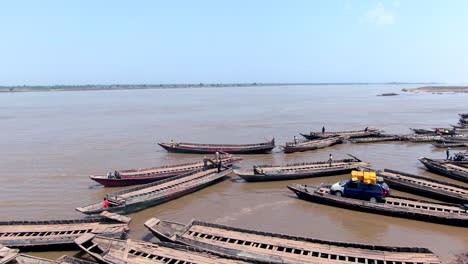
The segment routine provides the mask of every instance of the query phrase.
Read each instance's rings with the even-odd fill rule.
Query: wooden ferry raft
[[[341,174],[349,172],[360,167],[365,167],[369,166],[369,163],[364,162],[354,157],[351,159],[336,160],[331,162],[326,161],[295,164],[290,164],[282,166],[254,165],[253,169],[247,170],[234,170],[234,173],[248,182],[265,181],[286,180],[333,175]]]
[[[384,131],[379,129],[373,128],[369,128],[371,129],[363,130],[351,131],[329,132],[311,132],[308,134],[304,134],[300,133],[301,135],[307,139],[311,140],[321,138],[326,138],[334,136],[339,136],[351,138],[374,136],[384,132]]]
[[[54,250],[56,246],[73,246],[73,240],[82,235],[87,233],[100,234],[106,236],[120,238],[124,236],[128,230],[128,225],[130,218],[106,212],[99,216],[73,220],[50,220],[28,221],[6,221],[0,222],[0,244],[10,247],[21,248],[26,247],[29,249],[43,249],[49,246],[54,246]]]
[[[186,143],[157,143],[163,148],[170,152],[187,153],[195,153],[200,154],[220,152],[224,152],[232,154],[242,154],[265,153],[270,152],[275,146],[275,142],[274,137],[271,141],[263,143],[247,144],[208,144]]]
[[[285,146],[280,146],[280,147],[284,152],[288,153],[299,152],[318,149],[323,148],[337,144],[342,143],[345,138],[340,136],[332,136],[334,137],[330,137],[321,139],[302,141],[296,142],[298,143],[290,142],[286,143]]]
[[[400,136],[396,135],[393,135],[381,134],[379,135],[366,137],[362,137],[349,139],[350,142],[353,143],[371,143],[389,141],[399,141],[401,140]]]
[[[193,171],[202,169],[205,165],[205,163],[215,162],[219,161],[215,158],[207,161],[202,160],[195,162],[183,164],[149,168],[126,170],[120,170],[108,175],[94,175],[90,176],[91,179],[99,183],[108,187],[125,186],[148,183],[161,180]],[[239,162],[243,159],[238,158],[226,153],[220,153],[220,160],[223,166],[229,166]]]
[[[419,200],[403,197],[393,196],[385,198],[384,202],[378,203],[350,198],[335,196],[330,193],[330,185],[308,186],[306,185],[294,184],[287,187],[295,193],[299,198],[313,202],[359,211],[374,213],[384,215],[393,216],[424,221],[463,227],[468,227],[468,207],[456,204],[429,202],[430,201]]]
[[[0,264],[8,263],[12,260],[18,255],[19,251],[18,249],[12,249],[0,244]]]
[[[426,158],[422,157],[424,158],[418,158],[419,161],[425,165],[427,169],[436,173],[442,175],[458,180],[465,182],[468,182],[468,167],[460,166],[450,163],[448,163],[438,160]]]
[[[412,193],[447,202],[463,204],[468,203],[468,188],[458,185],[432,179],[399,171],[389,169],[385,169],[382,171],[377,171],[378,176],[382,177],[389,186],[395,189]]]
[[[217,168],[205,170],[200,170],[177,176],[172,177],[164,180],[144,185],[121,191],[106,194],[106,197],[110,204],[110,208],[104,208],[102,201],[75,209],[86,214],[96,214],[105,211],[124,214],[135,212],[160,204],[204,188],[221,180],[233,170],[222,167],[220,173]]]
[[[242,261],[242,258],[229,257],[212,254],[193,248],[177,244],[160,242],[154,243],[140,241],[111,239],[103,237],[91,235],[85,235],[75,240],[76,244],[99,262],[108,264],[155,263],[186,264],[247,264],[251,262]],[[268,264],[272,262],[259,262],[259,264]]]
[[[322,263],[326,264],[349,263],[382,263],[386,264],[395,263],[407,264],[422,263],[441,263],[437,256],[427,249],[423,248],[395,247],[370,245],[329,241],[250,230],[226,226],[194,220],[188,225],[151,218],[144,224],[155,236],[164,241],[176,242],[204,250],[221,254],[241,256],[249,258],[253,261],[268,259],[275,259],[281,263]]]

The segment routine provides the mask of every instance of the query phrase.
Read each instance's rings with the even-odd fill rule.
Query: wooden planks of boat
[[[456,204],[431,202],[427,201],[395,196],[388,197],[382,202],[373,202],[332,195],[330,192],[330,185],[309,186],[298,184],[294,184],[287,187],[296,194],[300,198],[309,201],[339,207],[359,211],[379,214],[436,223],[464,227],[468,227],[468,207]]]
[[[201,160],[196,162],[166,166],[149,168],[126,170],[120,170],[111,175],[94,175],[90,176],[91,179],[107,187],[125,186],[141,184],[144,184],[161,180],[193,171],[201,169],[204,167],[206,162]],[[241,161],[242,159],[226,153],[220,153],[220,160],[223,166],[230,166]],[[217,162],[216,158],[206,161]]]
[[[438,148],[447,148],[451,147],[455,148],[460,147],[468,147],[468,141],[454,142],[447,142],[443,140],[441,141],[437,141],[432,143],[432,145]]]
[[[399,137],[402,139],[400,140],[404,140],[412,142],[431,142],[442,139],[443,138],[442,135],[403,135]]]
[[[401,140],[399,135],[391,135],[381,134],[379,135],[367,137],[354,138],[347,140],[353,143],[372,143],[376,142],[393,141],[397,141]]]
[[[286,153],[301,152],[305,151],[318,149],[323,148],[337,144],[342,143],[345,138],[341,136],[333,136],[327,138],[311,140],[302,141],[296,142],[298,143],[290,142],[286,143],[285,146],[280,146],[281,149]]]
[[[65,256],[63,256],[56,260],[51,260],[24,254],[19,254],[13,259],[9,262],[4,262],[7,264],[98,264],[95,262],[89,261],[71,257]],[[5,263],[0,261],[0,264]]]
[[[125,236],[128,229],[129,217],[121,216],[111,213],[105,213],[98,216],[92,217],[87,217],[82,219],[64,220],[49,220],[27,221],[4,221],[0,222],[0,244],[10,247],[19,248],[24,248],[42,250],[50,246],[56,250],[59,246],[65,248],[70,246],[74,246],[73,240],[82,235],[87,233],[100,234],[105,236],[121,238]]]
[[[373,128],[369,129],[360,130],[352,131],[328,132],[311,132],[308,134],[304,134],[300,133],[301,135],[307,139],[311,140],[321,138],[326,138],[334,136],[339,136],[351,138],[361,137],[365,137],[377,135],[385,131],[379,129]]]
[[[410,128],[410,130],[411,130],[416,134],[435,135],[437,135],[438,134],[435,129],[416,129]]]
[[[153,243],[141,241],[112,239],[108,238],[89,234],[76,239],[75,242],[82,250],[86,252],[94,258],[100,263],[113,264],[118,264],[155,263],[184,264],[247,264],[252,262],[245,261],[246,257],[236,257],[210,253],[195,248],[177,244],[161,242]],[[262,260],[258,264],[279,264],[279,262],[273,262]]]
[[[205,170],[200,170],[187,173],[182,175],[176,176],[163,180],[116,192],[106,194],[106,198],[110,204],[109,208],[103,208],[103,202],[99,202],[75,209],[86,214],[94,214],[106,211],[117,213],[126,214],[139,211],[177,198],[199,190],[220,181],[233,170],[221,167],[219,173],[217,168],[212,168]]]
[[[264,143],[246,144],[208,144],[186,143],[157,143],[163,148],[170,152],[187,153],[196,153],[200,154],[220,152],[224,152],[232,154],[242,154],[265,153],[270,152],[275,146],[275,142],[274,137],[272,140]]]
[[[468,168],[463,166],[461,166],[454,164],[449,163],[438,160],[421,157],[423,158],[418,158],[419,161],[425,165],[427,169],[438,174],[442,175],[458,180],[465,182],[468,182]]]
[[[12,260],[18,255],[19,251],[20,250],[16,249],[9,248],[1,244],[0,245],[0,264],[8,263]]]
[[[325,176],[347,173],[354,169],[361,167],[368,167],[369,163],[364,162],[354,157],[350,159],[335,160],[330,163],[329,161],[312,162],[296,164],[289,164],[280,166],[258,165],[254,165],[252,170],[234,170],[234,173],[245,180],[249,182],[267,181],[286,180]]]
[[[468,203],[468,188],[463,186],[458,185],[432,179],[395,170],[385,169],[382,171],[378,171],[377,174],[382,177],[389,186],[395,189],[412,193],[447,202],[463,204]]]
[[[188,225],[152,218],[144,224],[155,236],[164,241],[175,242],[216,253],[238,256],[244,256],[256,261],[267,259],[276,259],[282,263],[325,263],[329,264],[346,263],[399,263],[403,264],[418,263],[440,263],[439,258],[426,248],[396,247],[330,241],[250,230],[216,224],[193,220]]]

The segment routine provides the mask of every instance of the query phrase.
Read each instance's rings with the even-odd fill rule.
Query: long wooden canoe
[[[8,262],[1,262],[0,260],[0,264],[6,263],[7,264],[98,264],[95,262],[93,262],[76,258],[65,256],[63,256],[56,260],[51,260],[24,254],[18,254],[15,258]]]
[[[382,130],[373,128],[369,128],[371,129],[364,130],[350,131],[328,132],[311,132],[307,134],[304,134],[300,133],[301,135],[307,139],[311,140],[321,138],[326,138],[334,136],[340,136],[350,138],[365,137],[377,135],[385,131]]]
[[[249,182],[265,181],[286,180],[333,175],[347,173],[354,169],[361,167],[365,167],[369,166],[369,163],[363,162],[355,157],[351,159],[335,160],[331,164],[327,161],[302,163],[298,164],[289,164],[281,166],[258,165],[254,165],[252,170],[234,170],[234,173],[245,180]]]
[[[170,152],[185,153],[193,153],[202,154],[220,152],[224,152],[232,154],[244,154],[265,153],[270,152],[275,146],[275,142],[274,137],[271,141],[263,143],[249,144],[240,144],[236,145],[232,144],[208,144],[186,143],[157,143],[163,148]]]
[[[468,118],[468,113],[459,113],[459,116],[462,118]]]
[[[349,139],[350,142],[355,143],[371,143],[389,141],[397,141],[401,140],[400,136],[396,135],[394,135],[380,134],[380,135],[365,137],[355,138]]]
[[[433,135],[437,135],[437,133],[435,129],[418,129],[410,128],[410,130],[411,130],[416,134]]]
[[[342,143],[344,139],[344,137],[338,136],[333,136],[327,138],[311,140],[296,142],[298,143],[290,142],[286,143],[285,146],[280,146],[280,147],[284,152],[288,153],[299,152],[318,149],[323,148],[337,144]]]
[[[144,224],[155,236],[164,241],[175,242],[216,253],[237,256],[243,256],[255,261],[267,259],[276,259],[282,263],[291,263],[295,264],[312,263],[336,264],[341,263],[399,263],[403,264],[416,263],[440,263],[439,258],[429,250],[424,248],[398,247],[381,246],[341,242],[337,242],[258,231],[250,230],[227,226],[193,220],[188,225],[151,218]]]
[[[443,136],[441,135],[404,135],[400,136],[401,140],[404,140],[412,142],[434,142],[434,141],[443,139]]]
[[[447,202],[463,204],[468,203],[468,188],[458,185],[436,180],[429,178],[398,171],[389,169],[385,169],[382,171],[378,171],[377,174],[382,177],[389,186],[395,189],[412,193],[435,199]]]
[[[378,203],[351,198],[335,196],[330,193],[330,185],[309,186],[298,184],[294,184],[287,187],[300,198],[309,201],[334,206],[358,211],[367,212],[404,218],[463,227],[468,227],[468,209],[461,205],[446,203],[439,203],[413,199],[404,197],[393,196],[385,198],[384,202]]]
[[[418,158],[419,161],[425,165],[427,169],[438,174],[442,175],[458,180],[465,182],[468,182],[468,168],[466,167],[460,166],[453,164],[443,162],[439,160],[432,159],[421,157],[423,158]]]
[[[110,177],[107,175],[94,175],[90,176],[91,179],[99,183],[108,187],[125,186],[141,184],[144,184],[161,180],[193,171],[202,169],[205,165],[205,161],[201,160],[199,161],[190,163],[175,165],[140,169],[122,170],[117,171],[117,176],[114,172]],[[219,155],[223,166],[230,166],[243,160],[232,155],[223,153]],[[209,161],[216,161],[216,158]]]
[[[75,242],[80,248],[101,263],[110,264],[122,264],[155,263],[159,264],[163,263],[176,264],[248,264],[249,262],[242,260],[247,258],[223,256],[208,253],[195,248],[171,243],[166,243],[162,242],[154,243],[140,241],[111,239],[104,237],[89,234],[76,239]],[[277,262],[269,262],[263,261],[258,264],[280,264]]]
[[[468,147],[468,141],[452,142],[447,141],[443,140],[439,141],[437,141],[432,143],[432,145],[438,148],[443,148],[454,147],[452,148],[461,147]]]
[[[126,214],[139,211],[177,198],[204,188],[221,180],[233,170],[222,168],[219,173],[217,168],[214,169],[200,170],[169,178],[161,181],[150,183],[129,189],[106,194],[106,198],[110,203],[110,208],[103,208],[103,202],[99,202],[81,207],[75,209],[86,214],[94,214],[106,211],[117,213]]]
[[[65,248],[69,246],[74,246],[73,240],[86,233],[99,234],[106,236],[119,238],[124,237],[128,228],[128,224],[131,219],[127,217],[105,212],[105,213],[95,217],[88,217],[83,219],[63,220],[49,220],[27,221],[6,221],[0,222],[0,244],[10,247],[19,248],[24,248],[42,250],[52,246],[55,250],[59,248]]]

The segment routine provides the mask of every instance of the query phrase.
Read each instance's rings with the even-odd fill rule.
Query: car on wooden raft
[[[363,200],[367,200],[373,202],[380,202],[384,200],[387,196],[391,194],[389,186],[381,179],[377,180],[376,172],[352,171],[352,179],[345,180],[334,184],[330,187],[330,193],[337,196],[341,197],[341,196]]]

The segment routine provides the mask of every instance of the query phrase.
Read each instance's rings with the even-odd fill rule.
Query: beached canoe
[[[365,130],[350,131],[328,132],[311,132],[307,134],[304,134],[300,133],[301,135],[307,139],[311,140],[321,138],[326,138],[334,136],[340,136],[350,138],[352,138],[374,136],[384,132],[383,130],[372,128]]]
[[[202,154],[220,152],[224,152],[232,154],[244,154],[265,153],[270,152],[275,146],[275,141],[273,138],[271,141],[263,143],[249,144],[240,144],[236,145],[232,144],[208,144],[186,143],[157,143],[163,148],[170,152],[185,153],[191,153]]]
[[[90,176],[91,179],[107,187],[125,186],[150,183],[193,171],[202,169],[206,163],[210,166],[212,162],[216,162],[216,158],[206,161],[202,160],[196,162],[174,165],[158,167],[140,169],[124,170],[120,170],[108,175],[94,175]],[[220,153],[220,160],[223,166],[230,166],[241,161],[242,159],[226,153]]]
[[[458,185],[436,180],[429,178],[398,171],[389,169],[385,169],[382,171],[378,171],[377,175],[383,178],[388,185],[393,188],[399,190],[412,193],[430,198],[452,203],[464,204],[468,203],[468,188],[463,186]]]
[[[365,137],[354,138],[347,140],[350,141],[352,143],[371,143],[389,141],[397,141],[401,140],[400,136],[396,135],[392,135],[380,134],[375,136]]]
[[[311,186],[299,184],[294,184],[287,187],[296,194],[301,199],[309,201],[358,211],[398,217],[455,226],[468,227],[468,208],[458,204],[442,203],[431,202],[427,201],[395,196],[387,197],[381,202],[374,202],[356,199],[333,195],[330,192],[330,185]]]
[[[427,169],[438,174],[452,178],[458,180],[465,182],[468,182],[468,168],[466,167],[453,164],[444,162],[440,160],[431,159],[422,157],[423,158],[418,158],[419,161],[425,165]]]
[[[75,209],[86,214],[97,214],[106,211],[123,214],[127,214],[139,211],[180,197],[204,188],[222,180],[228,174],[233,170],[222,168],[220,173],[215,167],[214,169],[202,170],[195,171],[163,180],[116,192],[106,194],[105,198],[109,201],[110,206],[105,209],[102,201],[82,207]]]
[[[302,141],[296,142],[298,143],[293,142],[289,142],[284,145],[286,146],[280,146],[281,149],[286,153],[301,152],[305,151],[318,149],[328,147],[337,144],[342,143],[345,138],[340,136],[334,136],[332,137],[331,137],[320,139]]]
[[[369,166],[369,163],[364,162],[354,157],[350,159],[334,160],[330,165],[330,161],[311,162],[296,164],[289,164],[281,166],[259,165],[254,165],[252,170],[234,170],[234,173],[245,180],[249,182],[267,181],[286,180],[333,175],[344,174],[360,167],[365,167]]]
[[[110,237],[121,238],[125,236],[128,229],[128,225],[131,219],[127,217],[107,212],[95,217],[87,217],[82,219],[64,220],[49,220],[27,221],[4,221],[0,222],[0,244],[10,247],[19,248],[25,248],[39,250],[43,250],[50,247],[55,250],[63,248],[67,248],[74,245],[73,240],[86,233],[98,234]]]
[[[155,236],[164,241],[175,242],[194,247],[211,252],[216,253],[250,258],[253,262],[265,260],[276,260],[280,263],[291,263],[295,264],[312,263],[330,264],[347,263],[421,263],[441,263],[436,255],[426,248],[397,247],[329,241],[267,232],[250,230],[193,220],[188,225],[151,218],[144,224]]]
[[[251,262],[243,261],[244,258],[238,257],[222,256],[219,254],[211,254],[192,247],[171,243],[160,242],[154,243],[131,240],[123,240],[111,239],[104,237],[91,235],[85,235],[75,240],[75,243],[84,251],[90,255],[100,263],[111,264],[124,264],[151,263],[160,264],[164,263],[173,264],[247,264]],[[277,264],[270,262],[259,262],[259,264]]]

